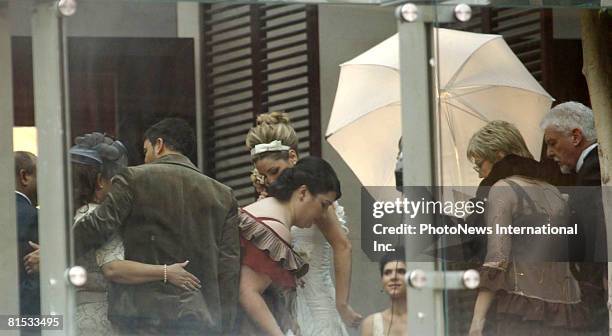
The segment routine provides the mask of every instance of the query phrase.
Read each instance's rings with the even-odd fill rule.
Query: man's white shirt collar
[[[594,149],[598,146],[598,143],[594,143],[585,149],[581,154],[577,162],[576,167],[576,172],[579,172],[584,163],[584,161],[587,155]]]
[[[16,191],[14,192],[22,196],[28,201],[30,205],[33,205],[30,199],[24,194],[18,191]]]

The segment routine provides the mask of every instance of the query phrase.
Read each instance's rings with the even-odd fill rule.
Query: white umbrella
[[[541,151],[542,133],[538,126],[540,119],[547,113],[552,101],[550,96],[531,75],[507,45],[500,35],[478,34],[445,29],[435,29],[434,35],[438,44],[439,111],[441,119],[442,183],[449,186],[476,185],[479,180],[465,156],[468,141],[474,132],[491,120],[505,120],[516,125],[522,133],[531,152],[537,155]],[[401,135],[401,121],[398,38],[396,34],[357,57],[341,65],[339,83],[326,136],[328,141],[337,151],[365,186],[393,186],[398,141]]]

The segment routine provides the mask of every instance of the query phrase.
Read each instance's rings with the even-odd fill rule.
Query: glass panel
[[[85,216],[84,222],[75,226],[70,264],[84,267],[89,275],[86,285],[75,289],[75,311],[67,314],[77,334],[91,334],[92,330],[120,329],[127,332],[142,331],[159,322],[162,334],[174,334],[177,328],[200,328],[206,332],[228,328],[225,302],[237,304],[237,234],[222,231],[236,229],[236,223],[226,221],[231,198],[227,190],[186,167],[159,164],[168,174],[153,170],[143,177],[118,172],[119,165],[137,166],[158,155],[157,135],[145,137],[145,130],[166,117],[182,117],[194,131],[194,149],[188,159],[207,173],[233,189],[239,204],[244,207],[255,200],[250,174],[253,167],[249,153],[244,147],[245,135],[254,122],[254,114],[277,110],[288,112],[299,139],[297,147],[300,157],[333,152],[321,145],[334,102],[341,63],[351,60],[395,33],[396,25],[391,9],[371,6],[247,5],[239,6],[159,3],[125,2],[112,4],[81,0],[75,14],[64,19],[67,123],[70,132],[66,158],[69,163],[70,216]],[[344,325],[336,307],[333,280],[348,282],[347,271],[334,274],[332,249],[318,229],[294,232],[296,252],[311,265],[297,299],[313,306],[300,308],[300,328],[311,334],[358,333],[357,329]],[[377,258],[369,259],[372,241],[362,240],[358,221],[360,184],[340,159],[327,158],[346,170],[341,175],[344,196],[341,201],[351,219],[348,239],[339,220],[333,220],[337,260],[347,260],[346,240],[352,242],[355,255],[354,270],[364,275],[352,281],[351,295],[339,295],[341,311],[348,321],[358,326],[359,314],[367,315],[388,308],[389,297],[380,291]],[[104,226],[92,227],[93,220],[121,218],[119,229],[104,230]],[[100,215],[98,205],[115,209],[130,204],[127,214]],[[176,140],[164,142],[170,149],[180,147],[187,136],[182,131]],[[202,290],[188,291],[183,286],[196,286],[194,276],[201,281]],[[112,173],[121,176],[106,195]],[[301,314],[315,308],[325,312],[320,316]],[[124,242],[124,252],[113,238],[116,232]],[[121,195],[123,183],[129,183],[129,192]],[[180,309],[173,309],[181,297],[185,302]],[[355,22],[363,22],[363,29],[355,31]],[[244,312],[236,327],[246,323]],[[94,210],[98,218],[83,214]],[[126,163],[121,156],[125,146]]]
[[[475,6],[498,7],[521,7],[542,8],[563,7],[586,8],[608,8],[612,6],[607,0],[550,0],[544,1],[522,0],[489,1],[487,0],[467,1]],[[358,5],[391,6],[399,5],[406,2],[397,0],[294,0],[254,0],[250,1],[239,1],[236,3],[249,4],[267,3],[274,4],[302,4],[306,3],[311,4],[344,4],[349,5],[353,4]],[[416,0],[411,3],[425,5],[429,4],[448,5],[453,6],[454,2],[442,1],[438,1]],[[194,0],[178,1],[173,2],[188,2],[211,3],[224,3],[220,0]],[[171,0],[131,0],[140,2],[163,3],[172,2]]]
[[[35,250],[40,242],[39,237],[37,190],[37,173],[38,169],[37,154],[36,131],[33,127],[33,121],[14,118],[13,112],[14,100],[28,90],[14,90],[14,83],[24,79],[16,69],[19,61],[13,45],[14,39],[11,35],[11,21],[15,14],[14,9],[5,3],[0,3],[0,76],[5,79],[0,86],[0,168],[2,176],[0,183],[1,192],[4,196],[0,201],[0,219],[2,234],[0,245],[0,262],[6,269],[0,276],[0,295],[3,303],[0,312],[2,334],[17,334],[21,331],[39,332],[39,328],[26,328],[28,324],[27,317],[39,317],[41,311],[40,294],[39,254]],[[25,79],[31,86],[31,79]]]
[[[468,198],[487,199],[484,214],[465,218],[466,223],[476,227],[491,228],[493,234],[475,235],[460,235],[464,259],[442,262],[447,274],[457,270],[475,269],[480,271],[479,291],[445,289],[446,333],[460,336],[482,329],[484,334],[518,335],[527,330],[545,333],[570,332],[581,334],[606,331],[607,317],[605,289],[605,222],[603,218],[602,191],[599,187],[584,187],[585,183],[575,178],[578,157],[596,140],[595,136],[581,139],[582,144],[569,150],[576,155],[571,159],[556,151],[558,145],[551,136],[563,128],[550,119],[542,124],[552,107],[586,116],[572,126],[593,134],[593,112],[585,106],[594,106],[592,93],[602,89],[587,85],[588,75],[582,73],[585,56],[591,53],[582,47],[604,32],[596,30],[597,25],[586,26],[589,16],[597,22],[598,10],[594,9],[584,12],[569,7],[599,7],[597,3],[545,3],[541,6],[521,2],[495,3],[484,6],[438,6],[439,18],[448,17],[437,24],[437,83],[438,173],[441,184],[451,190],[445,194],[455,201]],[[522,226],[528,221],[530,226],[570,228],[574,225],[585,235],[587,252],[571,231],[549,236],[527,231],[509,235],[498,230],[500,225]],[[462,192],[461,186],[479,186],[475,193]],[[593,315],[583,319],[582,309],[592,310]],[[589,225],[583,227],[586,220],[582,210],[590,213]],[[501,179],[515,181],[517,186],[505,184]],[[564,241],[559,249],[554,247],[560,238]],[[589,193],[589,206],[582,202]],[[567,174],[560,173],[559,164],[568,166],[562,168]],[[552,312],[562,310],[569,312],[563,315]],[[599,186],[601,181],[597,178],[593,185]],[[549,214],[538,219],[537,213]],[[529,251],[529,259],[525,258],[524,251]],[[601,126],[597,131],[609,132]],[[591,234],[596,229],[601,235]]]
[[[394,1],[286,1],[227,3],[216,1],[141,1],[105,2],[79,0],[76,13],[58,19],[52,2],[10,1],[9,28],[1,26],[2,37],[10,36],[12,63],[0,65],[12,69],[14,120],[0,125],[35,127],[15,129],[15,134],[45,134],[39,142],[45,150],[43,186],[49,225],[40,240],[47,241],[47,265],[42,267],[43,313],[62,312],[66,334],[72,327],[78,335],[115,330],[148,332],[151,325],[167,334],[175,334],[176,328],[201,328],[207,332],[228,328],[225,301],[237,303],[238,244],[235,224],[226,224],[231,203],[229,191],[188,168],[163,165],[149,171],[151,164],[120,173],[123,166],[135,167],[180,147],[194,166],[232,189],[238,205],[245,207],[257,199],[251,178],[253,163],[244,141],[258,114],[276,110],[288,113],[297,135],[297,158],[320,155],[334,166],[342,186],[342,204],[348,223],[333,219],[330,245],[318,229],[293,231],[296,253],[311,265],[303,288],[297,288],[298,323],[304,334],[355,335],[360,314],[367,318],[362,326],[399,334],[405,325],[394,318],[404,305],[434,304],[430,329],[464,336],[470,329],[477,292],[461,289],[460,272],[481,266],[468,258],[450,259],[451,247],[464,251],[472,242],[439,238],[422,267],[428,270],[436,288],[405,299],[397,255],[390,275],[381,274],[378,262],[391,247],[401,244],[405,234],[379,235],[377,223],[366,221],[374,195],[362,193],[362,185],[392,188],[397,183],[393,171],[401,129],[400,106],[399,41]],[[473,5],[471,18],[465,24],[454,21],[455,5],[424,6],[418,2],[433,43],[435,86],[434,144],[421,145],[431,137],[406,137],[407,143],[431,149],[436,157],[434,184],[451,188],[434,194],[443,200],[466,201],[476,192],[458,188],[481,183],[465,154],[470,136],[483,124],[483,110],[496,112],[485,119],[506,119],[519,124],[531,153],[540,153],[542,140],[537,113],[550,99],[530,99],[524,89],[518,93],[502,89],[499,98],[487,98],[491,76],[512,88],[528,76],[531,90],[545,90],[559,101],[573,100],[588,102],[588,90],[581,74],[580,20],[576,8],[602,7],[598,2],[510,2]],[[167,116],[184,119],[193,131],[193,151],[183,147],[187,132],[178,132],[173,140],[145,131]],[[65,269],[77,265],[87,269],[87,283],[79,289],[63,282]],[[409,71],[404,80],[427,68],[426,44],[407,52],[422,56],[420,69]],[[412,167],[405,175],[422,173],[426,157],[406,155]],[[2,278],[2,287],[16,303],[13,279]],[[2,165],[13,168],[11,150],[1,147]],[[382,70],[364,71],[363,65],[373,60],[386,62]],[[375,113],[362,118],[341,115],[366,108]],[[4,257],[16,250],[13,238],[2,244]],[[354,273],[349,296],[345,294],[349,268]],[[6,203],[1,205],[8,223],[15,222]],[[365,149],[382,138],[386,141],[382,149]],[[70,234],[75,216],[87,218]],[[315,307],[324,312],[320,316],[302,315]],[[506,42],[494,35],[465,35],[464,31],[501,35]],[[549,160],[548,174],[554,176],[557,167]],[[397,226],[403,218],[394,218],[385,226]],[[501,110],[507,107],[521,111],[521,116]],[[264,184],[275,177],[264,170]],[[396,43],[388,49],[377,49],[390,41]],[[42,22],[56,30],[57,35],[43,28]],[[534,101],[535,108],[515,107]],[[347,255],[347,239],[352,245],[352,255]],[[351,73],[350,64],[364,62]],[[201,290],[185,290],[199,282]],[[592,297],[601,301],[599,286]],[[100,204],[110,211],[93,210]],[[349,126],[340,123],[347,120],[356,121]]]

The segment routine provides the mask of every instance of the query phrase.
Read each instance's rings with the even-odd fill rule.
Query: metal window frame
[[[0,256],[0,297],[2,297],[2,307],[0,307],[0,314],[19,314],[18,253],[15,196],[15,183],[13,145],[13,95],[12,80],[6,80],[12,78],[11,43],[8,2],[0,2],[0,78],[5,79],[0,82],[0,171],[4,172],[4,176],[0,181],[0,194],[8,196],[0,198],[0,224],[0,229],[3,233],[0,237],[0,245],[2,249]],[[18,335],[20,331],[2,331],[8,335]]]
[[[70,166],[66,148],[70,138],[70,131],[68,111],[68,95],[65,23],[58,10],[56,1],[39,1],[34,6],[31,19],[34,86],[35,122],[38,132],[38,190],[40,208],[39,213],[39,233],[41,249],[40,265],[41,299],[41,314],[60,315],[64,317],[63,331],[42,330],[42,335],[74,334],[72,319],[75,310],[74,303],[75,292],[66,279],[66,271],[70,265],[70,247],[71,209],[69,181]]]

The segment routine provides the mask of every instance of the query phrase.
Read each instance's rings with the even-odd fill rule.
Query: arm
[[[333,251],[334,271],[336,283],[335,287],[336,291],[336,307],[342,318],[345,323],[352,327],[357,327],[363,318],[360,314],[356,313],[348,303],[350,288],[351,266],[351,244],[348,238],[342,229],[335,212],[334,208],[330,206],[325,217],[320,220],[317,224],[320,230],[330,244]]]
[[[241,274],[240,261],[240,240],[238,224],[239,222],[237,202],[232,193],[232,203],[224,223],[221,234],[218,241],[218,283],[220,294],[222,314],[223,322],[222,321],[223,330],[229,332],[234,326],[239,300],[240,274]]]
[[[111,237],[114,232],[121,226],[130,213],[133,205],[133,194],[124,175],[128,175],[129,171],[125,170],[113,179],[111,189],[104,201],[93,211],[83,216],[80,220],[76,222],[73,229],[75,250],[75,255],[81,255],[94,248],[98,248]]]
[[[475,305],[474,311],[474,315],[470,327],[469,336],[478,336],[482,335],[482,333],[486,319],[486,316],[489,309],[494,298],[494,293],[487,289],[481,289],[478,294]]]
[[[486,213],[486,222],[488,227],[492,227],[494,234],[489,235],[487,241],[487,253],[483,267],[496,269],[502,271],[496,276],[503,276],[510,260],[511,246],[511,239],[510,235],[495,234],[495,226],[497,223],[501,227],[505,227],[512,224],[512,213],[517,201],[515,194],[507,183],[500,181],[495,184],[489,191]],[[494,299],[495,295],[494,291],[486,287],[488,279],[481,277],[481,283],[486,286],[479,289],[477,298],[474,309],[474,313],[470,328],[469,336],[481,336],[486,320],[487,313]]]
[[[244,264],[241,269],[240,278],[240,293],[239,295],[240,303],[252,321],[256,323],[267,336],[284,336],[282,331],[268,307],[261,294],[271,283],[271,279],[265,274],[255,272]]]
[[[116,283],[129,284],[139,284],[156,281],[163,281],[165,272],[167,281],[176,286],[184,289],[193,290],[201,288],[199,279],[184,269],[187,265],[188,261],[171,265],[153,265],[127,260],[125,260],[125,252],[123,242],[119,235],[115,234],[112,238],[96,251],[96,263],[101,269],[105,278]]]
[[[502,227],[507,227],[513,224],[512,219],[512,215],[518,201],[514,192],[508,184],[503,181],[498,181],[490,190],[486,207],[485,218],[487,226],[492,228],[494,234],[488,235],[487,241],[487,251],[483,266],[498,269],[502,271],[506,271],[510,258],[512,243],[511,236],[506,234],[497,234],[495,230],[496,224]]]
[[[373,330],[373,315],[371,315],[366,318],[365,318],[361,324],[361,336],[372,336]]]
[[[116,283],[129,284],[140,284],[144,283],[164,280],[164,265],[150,265],[128,260],[115,260],[103,265],[102,270],[105,278]],[[167,281],[177,287],[189,290],[195,290],[201,288],[199,279],[184,269],[187,265],[188,261],[166,266]]]

